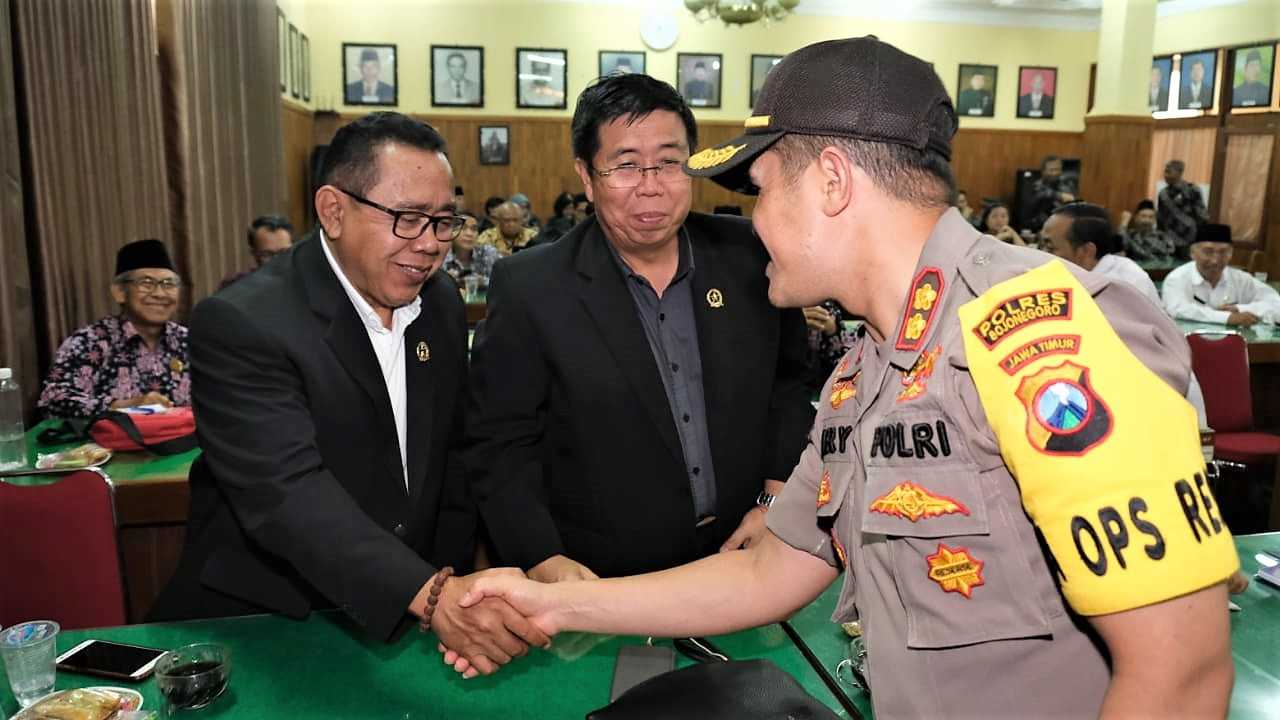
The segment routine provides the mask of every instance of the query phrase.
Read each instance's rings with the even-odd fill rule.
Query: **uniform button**
[[[687,423],[690,422],[690,415],[686,413],[686,414],[683,415],[683,422]]]
[[[671,367],[673,372],[678,372],[679,368],[679,365],[675,363],[672,363]]]
[[[664,322],[665,320],[665,313],[661,313],[660,312],[659,317],[660,322]]]
[[[407,528],[402,524],[398,524],[394,527],[393,531],[396,536],[403,538],[407,535]]]
[[[692,474],[696,476],[700,474],[700,467],[696,467],[692,468]]]

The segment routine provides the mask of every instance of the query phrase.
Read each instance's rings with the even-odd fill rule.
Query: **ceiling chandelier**
[[[773,21],[780,21],[793,12],[801,0],[684,0],[684,5],[700,23],[717,18],[727,25],[745,25],[760,21],[767,24]]]

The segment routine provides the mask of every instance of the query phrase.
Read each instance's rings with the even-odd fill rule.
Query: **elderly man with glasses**
[[[120,306],[120,313],[102,319],[76,331],[63,342],[54,358],[39,401],[39,408],[50,417],[70,418],[91,417],[104,411],[151,404],[169,406],[190,404],[191,387],[188,359],[188,329],[173,321],[182,285],[165,246],[159,240],[149,239],[128,243],[117,252],[116,275],[111,287],[112,298]]]
[[[497,262],[490,280],[488,317],[472,348],[467,467],[498,562],[525,568],[533,578],[549,582],[656,570],[754,544],[765,533],[764,514],[798,459],[813,412],[804,386],[805,322],[799,310],[779,311],[768,302],[767,256],[745,219],[690,212],[693,187],[682,166],[696,145],[696,126],[688,105],[671,85],[641,74],[620,74],[598,80],[578,98],[571,130],[576,169],[596,212],[553,244],[535,247]]]

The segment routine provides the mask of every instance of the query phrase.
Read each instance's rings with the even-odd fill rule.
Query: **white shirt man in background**
[[[1200,227],[1191,248],[1192,261],[1173,270],[1164,281],[1163,296],[1166,309],[1175,318],[1194,321],[1246,327],[1260,322],[1275,323],[1280,320],[1280,293],[1247,272],[1229,266],[1232,255],[1231,229],[1228,225],[1206,224]]]

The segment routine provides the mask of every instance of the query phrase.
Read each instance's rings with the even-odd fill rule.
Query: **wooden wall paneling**
[[[1043,158],[1048,155],[1056,155],[1066,158],[1084,158],[1084,133],[965,128],[958,131],[952,142],[952,165],[958,188],[967,191],[969,204],[976,209],[981,208],[983,198],[999,198],[1006,202],[1011,200],[1016,188],[1016,172],[1021,169],[1038,169]]]
[[[282,100],[282,112],[281,116],[284,178],[285,186],[285,205],[277,211],[289,218],[299,236],[311,228],[313,212],[313,203],[310,194],[310,165],[315,122],[313,113],[303,106],[288,100]]]
[[[1108,208],[1114,213],[1133,207],[1148,195],[1146,186],[1151,159],[1152,134],[1155,122],[1150,118],[1142,116],[1100,116],[1086,118],[1080,192],[1082,198]]]

